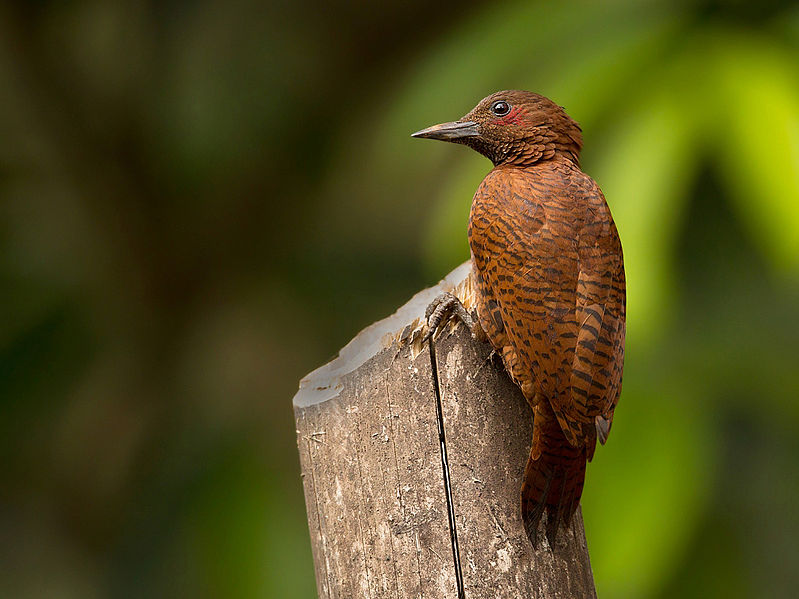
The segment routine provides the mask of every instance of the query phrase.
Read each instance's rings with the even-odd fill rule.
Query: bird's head
[[[578,164],[582,143],[582,136],[580,126],[568,116],[563,108],[541,95],[525,91],[512,90],[497,92],[483,99],[467,114],[457,121],[439,124],[412,134],[413,137],[437,139],[467,145],[490,159],[495,165],[506,164],[524,166],[562,155]]]

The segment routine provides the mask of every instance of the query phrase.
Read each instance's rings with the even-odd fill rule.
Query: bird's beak
[[[428,128],[413,133],[411,137],[420,138],[427,138],[448,141],[456,141],[468,137],[479,136],[478,123],[471,121],[457,121],[434,125]]]

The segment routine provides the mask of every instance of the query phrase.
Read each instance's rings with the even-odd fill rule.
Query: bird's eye
[[[500,100],[493,103],[491,107],[492,113],[497,116],[505,116],[511,111],[511,106],[505,101]]]

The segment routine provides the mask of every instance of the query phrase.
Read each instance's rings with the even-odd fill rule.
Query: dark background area
[[[487,93],[511,87],[538,91],[560,102],[585,130],[584,168],[603,187],[623,238],[629,287],[629,319],[624,391],[610,440],[590,466],[582,504],[597,587],[603,598],[792,597],[799,585],[799,349],[799,11],[793,2],[614,0],[607,2],[319,2],[54,0],[0,5],[0,307],[0,594],[4,597],[315,597],[315,590],[291,407],[299,378],[328,360],[363,327],[384,316],[467,258],[466,221],[471,195],[491,164],[464,148],[410,139],[412,130],[460,117]]]

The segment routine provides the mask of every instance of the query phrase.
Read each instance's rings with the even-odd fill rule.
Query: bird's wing
[[[586,426],[582,436],[588,447],[588,458],[592,457],[596,438],[604,443],[609,432],[614,410],[620,394],[624,351],[625,325],[625,278],[621,245],[615,227],[600,190],[592,181],[585,198],[588,214],[581,232],[579,248],[579,276],[577,281],[575,313],[578,329],[570,377],[570,392],[558,395],[557,403],[570,403]]]

